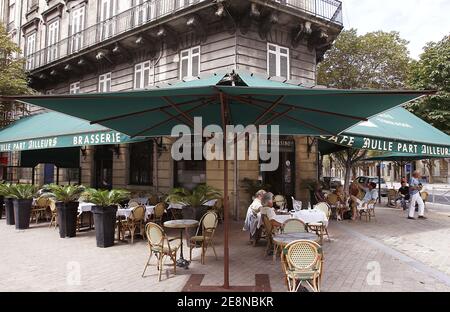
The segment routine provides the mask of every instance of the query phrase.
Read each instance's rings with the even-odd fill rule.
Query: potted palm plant
[[[15,224],[14,215],[14,210],[13,199],[10,194],[11,190],[11,184],[0,184],[0,195],[5,198],[4,199],[4,203],[6,219],[6,224],[9,225],[13,225]]]
[[[33,199],[37,192],[37,187],[33,185],[29,184],[17,184],[10,186],[9,196],[13,197],[14,212],[15,228],[21,230],[29,228],[31,211]]]
[[[222,195],[220,191],[210,186],[204,184],[200,184],[191,191],[187,190],[183,188],[175,188],[171,190],[166,199],[166,202],[170,203],[174,203],[183,205],[183,219],[192,219],[199,220],[209,208],[205,204],[209,201],[222,198]]]
[[[86,198],[95,205],[92,209],[94,216],[94,222],[95,226],[97,247],[107,248],[114,245],[115,224],[118,205],[122,202],[130,198],[130,192],[123,190],[104,190],[88,189],[85,193]]]
[[[62,186],[53,184],[43,187],[50,191],[41,195],[43,196],[50,197],[55,199],[56,203],[57,213],[57,217],[59,228],[59,233],[61,238],[70,237],[75,237],[76,235],[77,222],[78,208],[78,200],[85,190],[86,188],[81,185],[72,185]]]

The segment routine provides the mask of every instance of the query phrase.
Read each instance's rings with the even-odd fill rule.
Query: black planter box
[[[59,233],[61,238],[70,237],[76,237],[77,222],[78,208],[79,202],[68,202],[70,203],[57,202],[56,204],[58,216]]]
[[[9,198],[5,198],[5,206],[6,224],[9,225],[15,225],[14,210],[13,199]]]
[[[15,225],[16,229],[21,230],[28,229],[30,224],[30,220],[31,208],[33,200],[31,199],[15,199],[13,200],[14,210],[14,215]]]
[[[4,218],[3,217],[4,203],[4,197],[2,196],[0,196],[0,219]]]
[[[110,247],[114,245],[115,231],[115,224],[116,220],[117,206],[110,206],[106,207],[98,206],[94,206],[91,211],[94,215],[94,222],[95,226],[96,238],[97,247],[105,248]]]

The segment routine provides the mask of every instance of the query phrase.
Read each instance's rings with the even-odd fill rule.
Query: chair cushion
[[[202,236],[194,236],[190,238],[191,241],[196,242],[200,242],[204,240],[204,237]],[[206,240],[208,240],[211,238],[207,237],[206,236]]]
[[[170,250],[173,252],[175,252],[179,249],[181,244],[181,240],[179,239],[174,239],[174,240],[169,242],[170,246]],[[167,241],[165,241],[163,245],[164,247],[162,251],[164,253],[169,253],[169,249],[167,245]],[[157,252],[161,252],[161,247],[157,246],[152,246],[151,249],[152,251]]]

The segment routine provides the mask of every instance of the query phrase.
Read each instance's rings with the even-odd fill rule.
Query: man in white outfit
[[[420,192],[422,188],[422,184],[420,182],[421,175],[419,171],[417,171],[417,170],[413,172],[412,177],[410,180],[409,186],[410,198],[410,203],[408,219],[412,219],[415,220],[415,212],[416,202],[418,205],[418,218],[421,219],[427,219],[424,215],[425,206],[423,200],[422,200]]]

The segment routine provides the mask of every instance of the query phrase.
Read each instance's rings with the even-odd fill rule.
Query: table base
[[[185,269],[188,269],[190,264],[190,261],[187,260],[183,258],[181,258],[177,260],[176,263],[178,267],[181,267]]]

